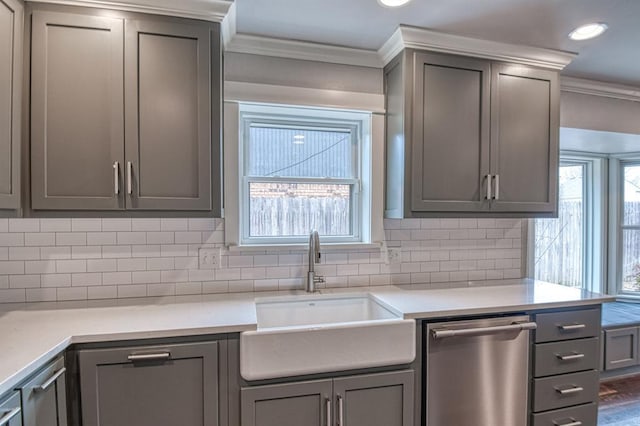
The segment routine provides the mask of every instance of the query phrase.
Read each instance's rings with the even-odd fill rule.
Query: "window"
[[[369,197],[367,193],[370,173],[369,150],[370,114],[338,111],[249,104],[242,104],[240,108],[240,186],[240,224],[242,244],[286,244],[306,242],[311,230],[316,229],[323,238],[323,242],[336,243],[368,241]]]
[[[636,295],[640,294],[640,161],[623,161],[621,164],[621,186],[620,184],[622,207],[620,229],[620,262],[619,267],[621,271],[621,283],[620,292],[624,293]]]
[[[586,190],[586,164],[577,162],[562,162],[559,171],[559,211],[558,218],[550,219],[535,219],[535,229],[534,258],[535,278],[541,280],[573,287],[580,287],[584,284],[585,272],[585,246]]]
[[[536,279],[593,291],[605,291],[606,275],[606,204],[604,200],[606,196],[606,158],[602,156],[563,152],[560,159],[559,176],[559,193],[558,218],[531,220],[529,230],[529,274]]]

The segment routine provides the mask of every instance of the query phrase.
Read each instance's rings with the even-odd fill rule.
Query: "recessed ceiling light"
[[[397,7],[402,6],[408,3],[411,0],[378,0],[378,2],[382,5],[386,7]]]
[[[602,34],[608,27],[605,23],[591,23],[589,24],[583,25],[575,29],[569,34],[569,38],[573,40],[585,40],[593,38],[598,36]]]

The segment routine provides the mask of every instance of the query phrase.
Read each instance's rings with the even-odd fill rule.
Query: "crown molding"
[[[630,101],[640,102],[640,87],[635,87],[601,82],[597,81],[570,77],[561,77],[561,91],[575,93],[612,98]]]
[[[561,70],[572,61],[576,54],[569,52],[526,46],[473,38],[451,34],[425,29],[401,25],[383,45],[378,51],[380,57],[384,65],[388,64],[396,55],[406,48],[421,49],[439,52],[483,58],[501,61],[513,62],[550,69]]]
[[[98,8],[114,9],[118,10],[180,17],[204,20],[212,22],[222,22],[233,5],[233,1],[229,0],[183,0],[176,2],[165,0],[136,0],[132,2],[122,2],[98,0],[29,0],[34,2]],[[179,9],[175,5],[180,5]]]
[[[225,17],[221,22],[221,31],[222,47],[225,51],[230,42],[236,35],[237,28],[236,25],[236,5],[234,1],[233,3],[229,8]]]
[[[226,45],[226,52],[242,53],[313,61],[368,67],[379,68],[383,65],[376,51],[367,50],[300,41],[265,37],[239,33],[234,36]]]

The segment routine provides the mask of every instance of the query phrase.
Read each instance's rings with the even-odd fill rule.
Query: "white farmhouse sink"
[[[402,319],[399,314],[384,306],[367,293],[358,295],[304,296],[274,299],[266,299],[256,302],[257,320],[257,330],[240,333],[240,369],[242,377],[247,380],[255,380],[384,366],[411,363],[415,357],[415,321]]]

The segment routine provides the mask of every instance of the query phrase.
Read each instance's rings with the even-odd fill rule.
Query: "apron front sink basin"
[[[258,380],[393,365],[407,364],[415,359],[415,320],[403,320],[400,314],[384,306],[369,294],[354,295],[306,296],[262,300],[256,303],[258,326],[256,331],[242,332],[240,338],[240,373],[245,380]]]

